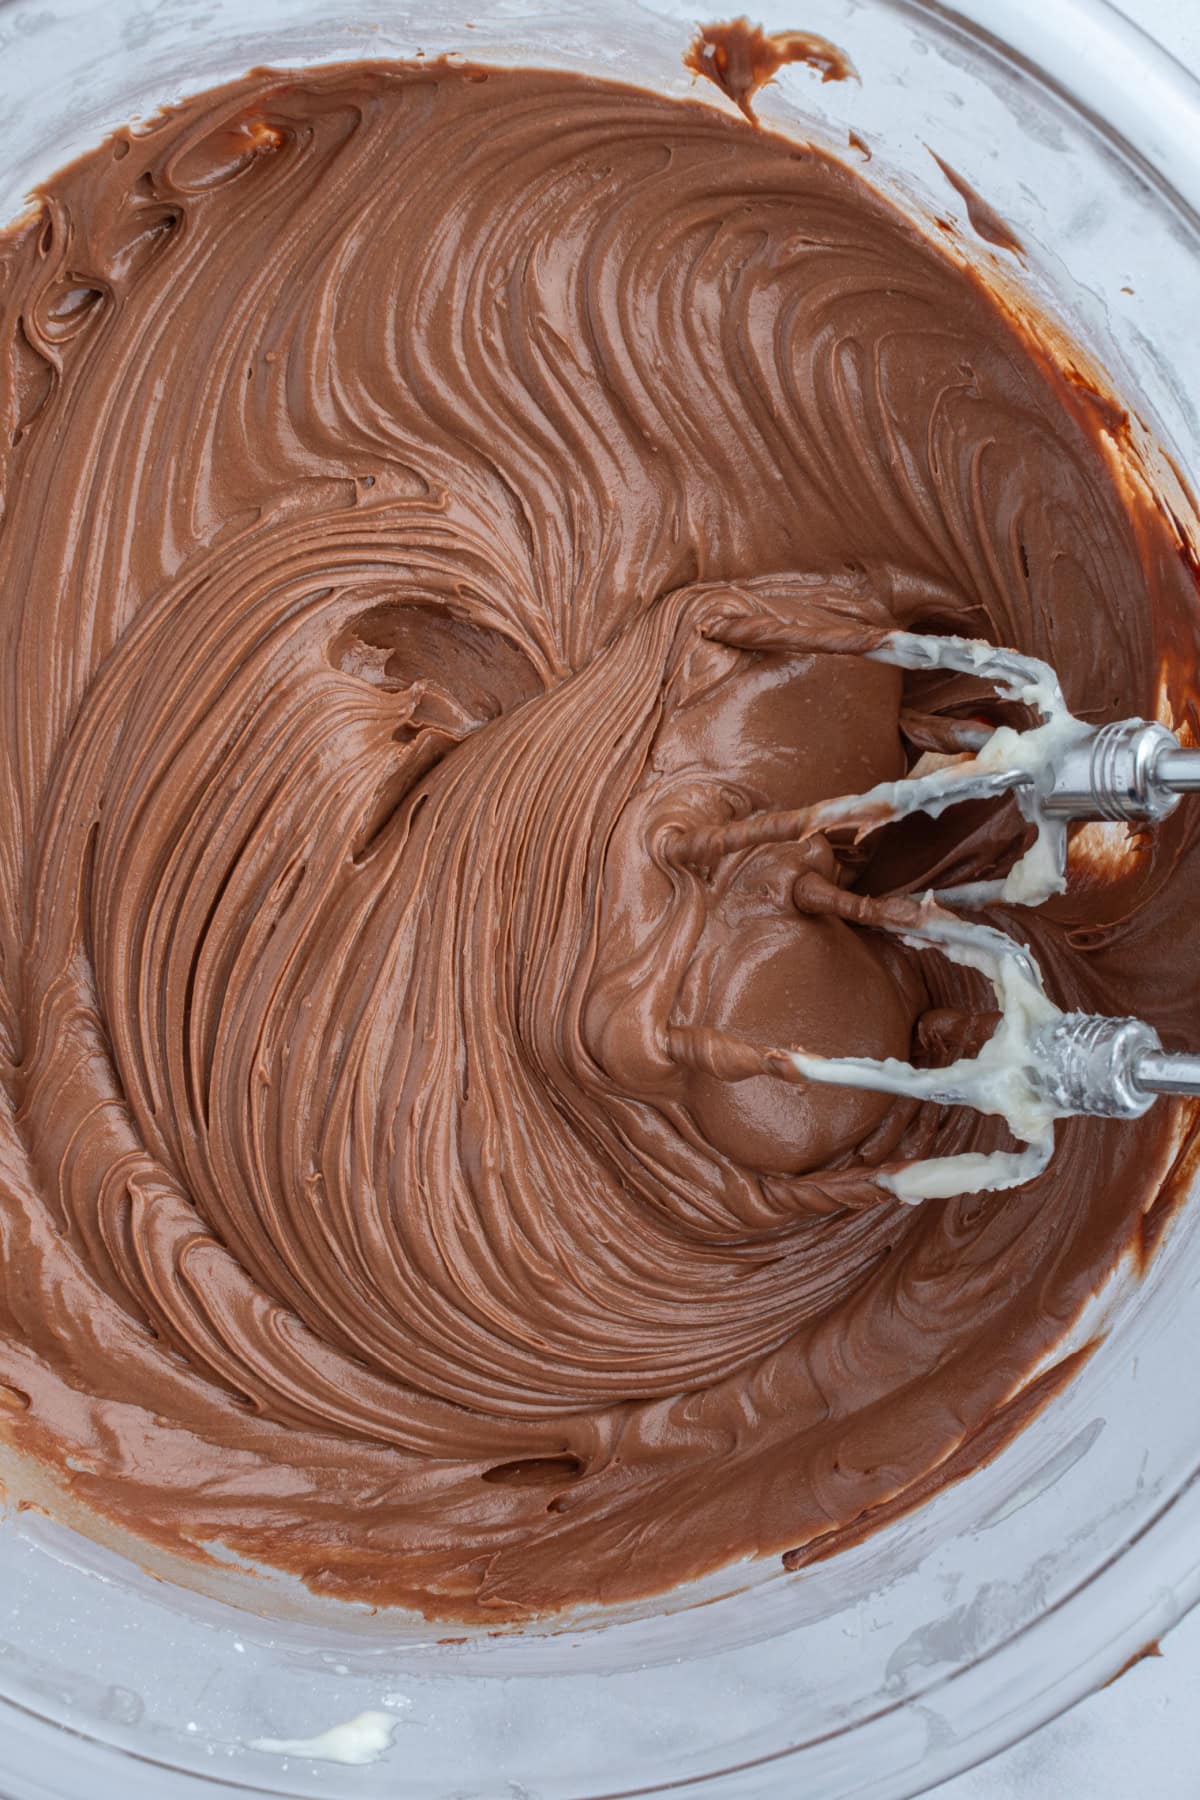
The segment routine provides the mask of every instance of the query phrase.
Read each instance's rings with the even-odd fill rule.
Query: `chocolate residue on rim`
[[[757,122],[751,102],[756,94],[786,64],[802,62],[819,73],[823,82],[858,79],[854,65],[842,49],[823,37],[807,31],[788,31],[769,34],[744,17],[701,27],[684,56],[685,65],[717,86],[753,122]]]
[[[1163,1653],[1159,1640],[1153,1639],[1132,1654],[1108,1680],[1102,1685],[1106,1688],[1110,1687],[1120,1680],[1135,1667],[1142,1662],[1149,1659],[1162,1659]]]
[[[1024,246],[1009,225],[963,176],[933,150],[930,154],[938,165],[947,180],[964,201],[969,221],[977,236],[993,246],[1020,256],[1024,255]]]

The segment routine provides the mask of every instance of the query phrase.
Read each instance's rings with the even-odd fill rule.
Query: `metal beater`
[[[865,656],[912,670],[948,669],[978,677],[1039,714],[1042,723],[1027,730],[967,726],[957,735],[968,751],[951,765],[786,813],[757,813],[682,840],[673,851],[678,861],[711,865],[716,858],[764,843],[789,841],[852,826],[862,835],[918,811],[933,816],[964,801],[1011,794],[1035,831],[1035,841],[1005,878],[940,890],[891,909],[891,921],[868,920],[917,949],[932,948],[989,978],[1000,1006],[999,1026],[979,1054],[933,1070],[890,1059],[815,1056],[797,1048],[756,1050],[758,1069],[792,1081],[853,1086],[975,1108],[1004,1118],[1024,1150],[947,1156],[879,1172],[880,1183],[908,1202],[983,1188],[1013,1188],[1041,1172],[1053,1152],[1053,1120],[1075,1114],[1131,1119],[1142,1116],[1160,1095],[1200,1095],[1200,1055],[1167,1052],[1154,1028],[1140,1019],[1060,1010],[1046,995],[1040,971],[1028,950],[1003,931],[960,915],[993,900],[1036,905],[1066,887],[1068,824],[1077,820],[1153,826],[1168,818],[1186,792],[1200,792],[1200,750],[1186,748],[1164,724],[1135,718],[1094,727],[1072,715],[1050,665],[982,641],[895,631]],[[707,1052],[744,1053],[749,1047],[719,1033],[679,1030],[674,1035],[681,1050],[705,1037]],[[843,897],[846,917],[854,917],[854,896]],[[752,1070],[743,1060],[735,1080]]]

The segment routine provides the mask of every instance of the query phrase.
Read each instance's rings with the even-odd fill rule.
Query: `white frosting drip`
[[[398,1721],[386,1712],[366,1711],[311,1738],[303,1739],[262,1738],[251,1740],[250,1747],[260,1751],[354,1766],[367,1765],[374,1762],[390,1748]]]

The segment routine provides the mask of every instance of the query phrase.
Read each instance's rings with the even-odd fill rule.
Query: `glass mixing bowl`
[[[729,1797],[780,1794],[901,1800],[994,1753],[1096,1687],[1200,1597],[1200,1440],[1190,1373],[1200,1332],[1200,1205],[1180,1206],[1145,1277],[1121,1268],[1067,1339],[1098,1344],[1076,1378],[995,1461],[858,1547],[790,1576],[773,1561],[737,1568],[664,1600],[536,1633],[445,1641],[423,1624],[309,1604],[295,1588],[231,1567],[221,1590],[192,1593],[140,1565],[136,1546],[79,1535],[36,1508],[48,1498],[34,1471],[11,1466],[0,1532],[0,1791],[16,1800],[172,1800],[204,1790],[365,1800],[401,1792],[411,1800],[572,1800],[674,1789]],[[1200,86],[1100,0],[810,0],[755,8],[769,29],[803,26],[828,35],[851,55],[862,81],[821,86],[810,69],[790,68],[760,98],[764,120],[842,153],[920,216],[955,223],[958,242],[1038,312],[1058,319],[1145,429],[1145,466],[1185,526],[1194,518],[1185,490],[1200,474],[1200,127]],[[31,184],[119,122],[251,66],[455,51],[475,58],[574,67],[684,95],[694,86],[680,60],[695,18],[689,0],[489,0],[474,19],[466,0],[252,0],[0,0],[0,219],[16,215]],[[963,204],[929,157],[933,148],[988,197],[1026,245],[1025,264],[973,240]],[[262,1747],[262,1740],[305,1740],[366,1714],[368,1723],[313,1748],[370,1758],[358,1766]],[[852,129],[872,148],[871,163],[846,146]]]

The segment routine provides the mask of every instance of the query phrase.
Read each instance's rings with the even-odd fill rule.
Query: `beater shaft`
[[[1179,749],[1165,750],[1156,766],[1158,776],[1168,788],[1178,794],[1189,792],[1200,792],[1200,750]]]
[[[1152,1094],[1175,1095],[1200,1095],[1200,1055],[1151,1051],[1142,1056],[1134,1070],[1134,1077],[1139,1087]]]

